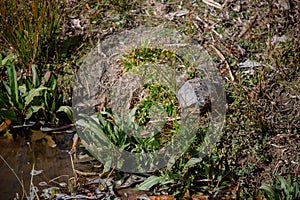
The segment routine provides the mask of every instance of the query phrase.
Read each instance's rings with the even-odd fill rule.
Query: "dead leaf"
[[[0,124],[0,132],[5,131],[11,123],[11,120],[7,119],[5,119],[5,121]]]
[[[174,196],[170,195],[163,195],[159,196],[149,196],[149,199],[154,200],[174,200],[175,199]]]
[[[56,143],[55,142],[50,135],[46,135],[45,138],[47,141],[48,146],[52,147],[52,148],[56,147]]]
[[[88,3],[85,4],[85,5],[88,10],[90,10],[90,7]]]
[[[193,196],[192,194],[192,200],[208,200],[209,198],[209,196],[207,195],[198,194],[194,194]]]
[[[34,142],[42,139],[45,138],[46,134],[46,133],[41,132],[43,131],[37,130],[31,130],[31,134],[32,132],[31,137],[31,141],[33,141]]]

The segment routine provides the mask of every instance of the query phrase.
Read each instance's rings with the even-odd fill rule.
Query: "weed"
[[[271,184],[263,184],[260,188],[262,192],[265,196],[267,199],[278,200],[289,200],[300,199],[300,193],[299,184],[299,180],[295,179],[294,181],[292,180],[290,175],[288,175],[287,179],[281,176],[277,176],[272,182]]]
[[[138,189],[148,190],[155,186],[160,191],[168,191],[174,195],[181,198],[187,193],[197,193],[202,192],[208,194],[217,194],[219,190],[226,188],[232,185],[230,178],[230,174],[226,172],[227,168],[224,162],[225,156],[223,155],[217,154],[216,149],[214,151],[211,155],[203,159],[198,158],[198,153],[197,148],[199,148],[199,144],[201,136],[200,135],[205,134],[206,130],[200,128],[199,133],[200,134],[197,138],[194,138],[194,142],[186,152],[176,161],[172,167],[163,169],[158,172],[159,175],[149,177],[148,179],[138,186]]]
[[[147,84],[144,86],[146,89],[147,97],[143,98],[143,99],[138,106],[138,108],[135,117],[136,117],[136,121],[140,124],[144,124],[150,120],[149,112],[151,108],[155,103],[156,105],[157,106],[162,106],[166,112],[168,116],[168,117],[172,116],[176,118],[176,116],[174,116],[176,110],[178,113],[178,104],[176,96],[167,88],[160,84]]]
[[[6,45],[6,48],[11,46],[18,56],[20,62],[27,67],[40,61],[47,61],[53,54],[56,47],[57,39],[55,35],[60,19],[59,15],[60,11],[58,1],[54,0],[41,1],[37,0],[27,1],[9,0],[5,0],[0,2],[0,17],[1,21],[0,28],[0,38],[2,45]]]
[[[111,142],[116,145],[121,149],[126,150],[132,152],[150,152],[156,150],[160,147],[160,142],[158,138],[154,135],[150,137],[143,139],[138,131],[138,125],[132,120],[135,113],[134,109],[129,116],[125,118],[119,117],[113,115],[109,112],[100,112],[99,115],[100,128]],[[127,130],[132,131],[128,136]]]
[[[134,71],[136,72],[138,70],[137,67],[140,66],[150,63],[162,64],[163,63],[169,66],[174,66],[175,62],[179,62],[179,59],[174,52],[162,49],[154,48],[141,48],[139,49],[135,49],[131,52],[127,54],[124,55],[123,64],[125,71]]]
[[[32,78],[27,75],[25,79],[17,78],[17,71],[14,64],[8,61],[6,64],[8,79],[2,81],[3,92],[0,96],[0,105],[1,103],[0,117],[5,119],[9,119],[13,121],[17,121],[21,124],[31,118],[35,114],[37,115],[40,111],[43,113],[45,118],[53,123],[57,121],[56,112],[65,112],[71,119],[71,109],[66,106],[62,106],[62,93],[59,92],[56,79],[54,75],[49,72],[44,75],[44,77],[39,77],[38,72],[36,65],[31,65]]]

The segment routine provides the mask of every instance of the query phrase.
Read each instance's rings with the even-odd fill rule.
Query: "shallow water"
[[[30,139],[26,139],[23,137],[18,136],[15,140],[7,137],[0,137],[0,154],[10,166],[12,169],[9,168],[1,158],[0,161],[0,199],[13,199],[17,193],[20,198],[23,194],[21,185],[13,173],[12,168],[23,183],[27,194],[29,197],[29,191],[31,176],[30,174],[33,168],[33,164],[35,170],[43,170],[40,174],[33,176],[33,182],[40,192],[45,188],[54,187],[52,186],[61,187],[58,183],[68,183],[68,179],[73,176],[69,153],[68,152],[72,145],[72,140],[73,134],[66,133],[56,134],[51,134],[51,136],[44,137],[46,135],[39,131],[29,131]],[[51,137],[56,144],[56,147],[50,147],[54,144],[48,141]],[[41,182],[45,184],[44,186],[40,186]]]

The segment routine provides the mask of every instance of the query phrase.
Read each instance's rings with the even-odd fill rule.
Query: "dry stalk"
[[[215,50],[216,54],[220,57],[223,62],[225,62],[226,67],[229,73],[231,80],[231,81],[235,81],[235,79],[233,75],[232,71],[226,59],[222,53],[212,44],[208,45]]]

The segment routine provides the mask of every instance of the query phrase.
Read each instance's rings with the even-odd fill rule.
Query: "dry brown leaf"
[[[31,141],[33,141],[34,142],[39,140],[45,138],[46,135],[47,134],[39,130],[31,130],[31,134],[32,132],[31,137]]]
[[[192,200],[208,200],[209,198],[209,196],[207,195],[198,194],[194,194],[193,196],[192,194]]]
[[[44,137],[47,141],[48,146],[52,147],[52,148],[56,147],[56,143],[55,142],[50,135],[47,135]]]
[[[5,131],[11,123],[11,120],[7,119],[5,119],[5,121],[0,124],[0,132]]]
[[[159,196],[150,196],[148,197],[152,200],[174,200],[175,199],[174,196],[170,195],[163,195]]]

